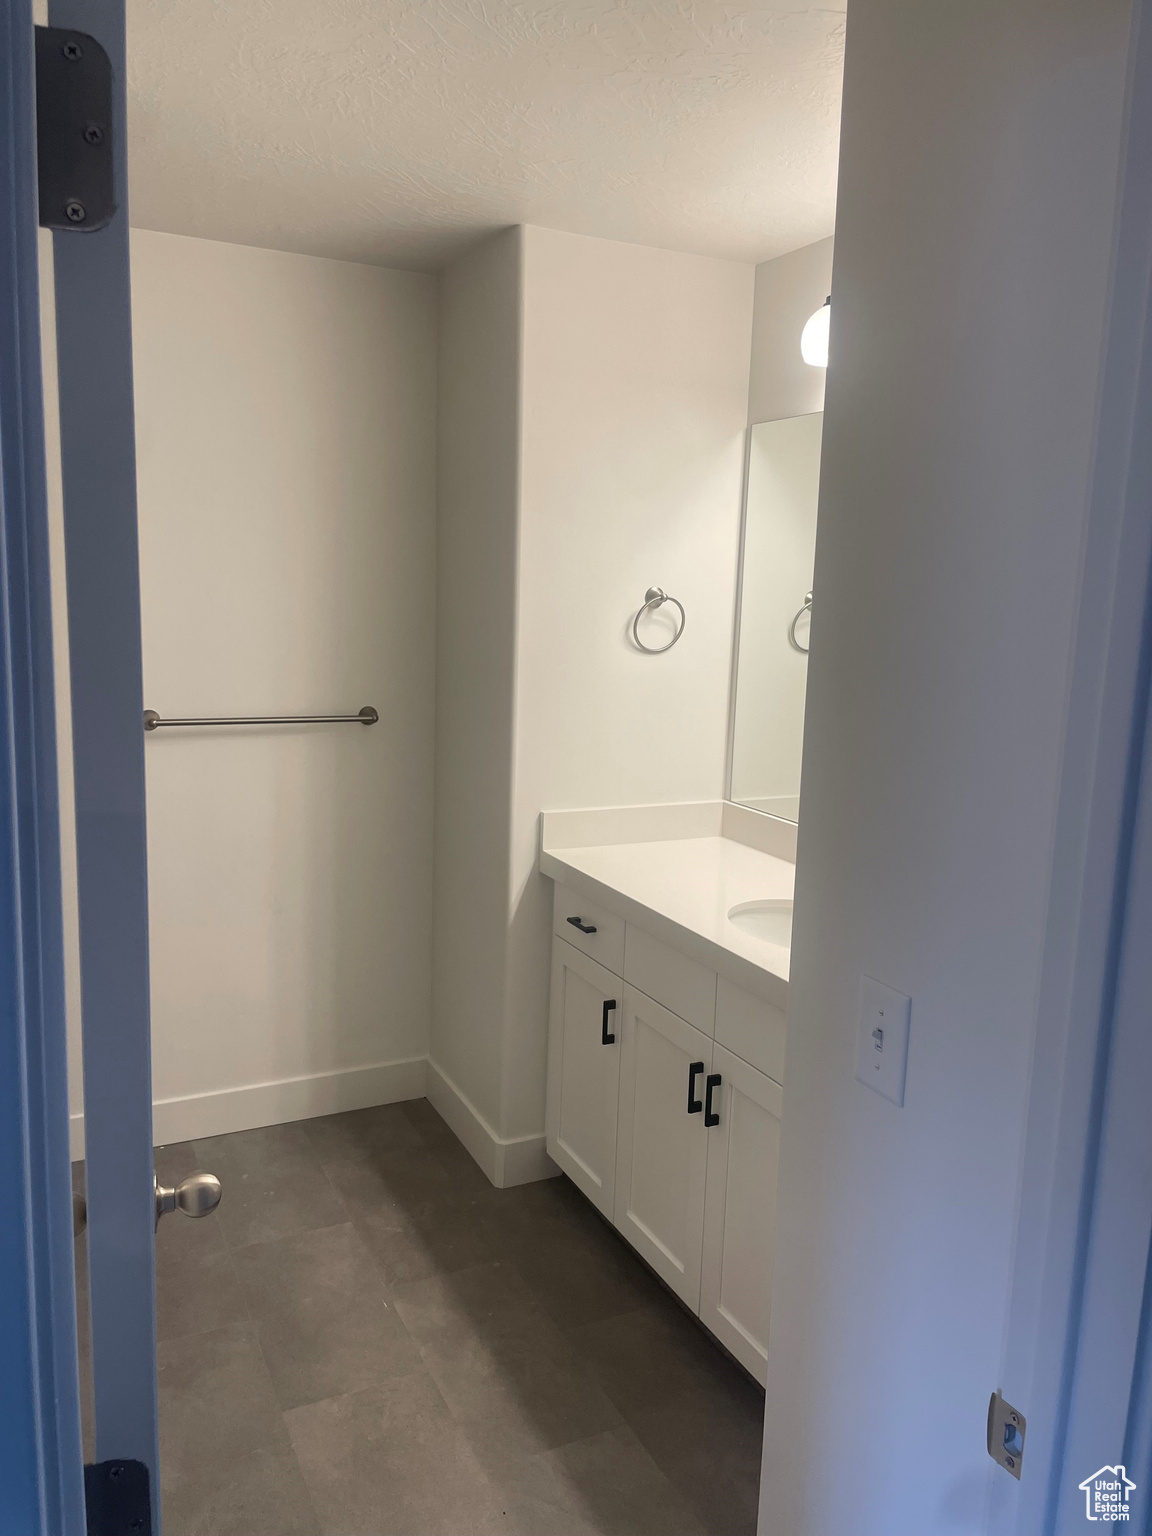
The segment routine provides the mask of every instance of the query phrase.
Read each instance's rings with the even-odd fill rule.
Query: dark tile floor
[[[495,1191],[426,1100],[156,1149],[157,1172],[169,1184],[199,1166],[220,1175],[225,1191],[218,1213],[201,1221],[166,1216],[157,1236],[158,1357],[165,1536],[486,1536],[490,1531],[535,1536],[744,1536],[754,1532],[764,1394],[716,1345],[564,1178]]]

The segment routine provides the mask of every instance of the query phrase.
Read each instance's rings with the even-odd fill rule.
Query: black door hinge
[[[91,232],[107,226],[116,210],[113,168],[112,123],[113,103],[111,62],[101,45],[88,34],[68,29],[36,26],[36,75],[39,224],[47,229]]]
[[[151,1536],[152,1531],[149,1474],[145,1464],[136,1460],[109,1460],[84,1466],[84,1476],[87,1536]]]

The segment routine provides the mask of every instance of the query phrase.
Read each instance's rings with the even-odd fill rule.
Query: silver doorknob
[[[156,1222],[166,1213],[179,1209],[185,1215],[196,1218],[208,1215],[219,1205],[222,1189],[219,1179],[211,1174],[199,1171],[183,1179],[180,1184],[171,1188],[160,1186],[154,1175]]]

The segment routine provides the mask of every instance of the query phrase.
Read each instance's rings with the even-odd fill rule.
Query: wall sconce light
[[[803,360],[811,366],[824,368],[828,366],[830,319],[830,295],[821,307],[810,316],[803,329],[800,344]]]

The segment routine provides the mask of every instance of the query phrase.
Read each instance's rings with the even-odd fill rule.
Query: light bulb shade
[[[830,319],[830,297],[808,320],[803,329],[800,343],[803,360],[811,366],[824,368],[828,366]]]

